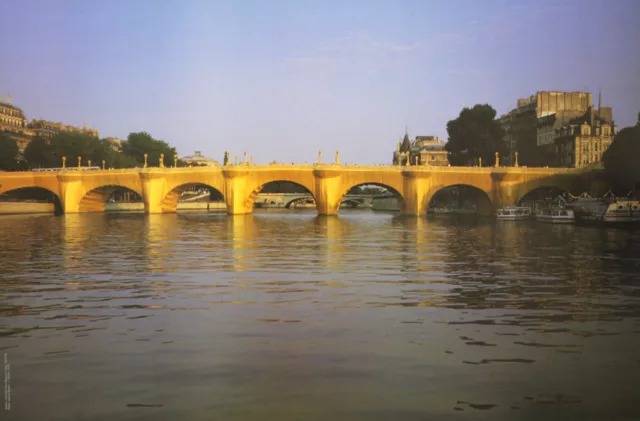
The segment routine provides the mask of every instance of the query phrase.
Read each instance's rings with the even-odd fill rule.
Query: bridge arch
[[[315,202],[315,197],[311,188],[308,186],[302,183],[285,179],[279,180],[274,180],[268,181],[254,187],[249,194],[245,201],[245,207],[248,209],[252,209],[259,203],[256,203],[257,197],[264,190],[271,186],[279,184],[293,186],[295,191],[290,192],[292,193],[297,193],[301,195],[289,201],[284,206],[289,209],[292,203],[304,198],[310,198]],[[272,192],[275,193],[288,193],[286,192]]]
[[[38,186],[25,186],[4,190],[0,190],[0,202],[15,202],[15,213],[24,213],[24,207],[29,203],[33,204],[34,212],[39,210],[35,208],[40,208],[45,212],[51,209],[55,215],[59,215],[63,213],[63,209],[59,195],[54,191],[44,187]],[[7,208],[6,213],[13,213],[11,208]],[[52,204],[52,207],[47,206]]]
[[[580,178],[576,177],[571,178],[558,176],[529,181],[518,186],[517,193],[515,196],[515,203],[520,203],[536,192],[548,190],[554,190],[560,193],[564,192],[576,196],[586,192],[595,197],[604,195],[611,187],[608,181],[599,173],[585,175]]]
[[[382,182],[374,181],[376,182],[360,182],[350,185],[345,189],[343,191],[338,201],[338,212],[342,205],[353,199],[347,200],[346,201],[345,196],[356,187],[369,186],[373,186],[381,188],[385,190],[390,194],[397,199],[401,210],[403,209],[405,200],[403,195],[399,189],[389,184]],[[381,193],[382,196],[385,193]]]
[[[451,185],[441,185],[432,187],[425,196],[424,208],[427,212],[439,209],[456,210],[460,212],[471,212],[486,215],[493,214],[495,210],[489,194],[482,188],[478,186],[470,184],[453,184]]]
[[[557,186],[550,185],[548,186],[541,186],[535,187],[528,191],[521,193],[517,199],[516,205],[525,204],[539,200],[550,199],[554,199],[560,196],[567,198],[569,197],[570,191],[565,188]]]
[[[224,202],[224,194],[222,190],[206,182],[187,182],[189,183],[180,184],[175,186],[165,194],[162,200],[161,207],[163,212],[176,212],[179,200],[185,192],[193,191],[196,193],[194,200],[205,199],[209,202],[213,201],[218,202]],[[208,190],[209,196],[208,198],[204,197],[206,195],[203,190]]]
[[[113,184],[105,184],[90,189],[83,195],[78,204],[78,212],[104,212],[106,204],[115,195],[122,195],[137,202],[142,202],[142,192],[137,186]]]

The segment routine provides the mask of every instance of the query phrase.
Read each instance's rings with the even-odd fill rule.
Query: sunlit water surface
[[[432,420],[480,419],[493,420],[640,420],[640,231],[471,219],[419,219],[364,212],[342,212],[339,217],[318,217],[312,212],[270,212],[238,217],[213,214],[20,216],[0,217],[0,345],[10,365],[11,408],[1,418],[13,420]]]

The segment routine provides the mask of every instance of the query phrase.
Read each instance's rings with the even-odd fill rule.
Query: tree
[[[29,142],[24,151],[24,157],[28,164],[32,168],[42,168],[61,167],[61,161],[56,156],[53,148],[46,139],[36,136]]]
[[[126,141],[122,143],[122,152],[127,155],[133,158],[140,164],[144,164],[144,153],[148,154],[147,162],[149,166],[158,166],[160,157],[160,154],[164,154],[164,166],[173,166],[174,155],[176,155],[176,149],[165,142],[161,140],[154,139],[149,133],[144,132],[130,133]]]
[[[612,143],[603,155],[602,159],[611,183],[615,189],[625,193],[632,189],[640,190],[640,165],[638,160],[640,156],[640,113],[638,120],[635,126],[624,128],[616,135]]]
[[[478,158],[482,158],[483,165],[493,165],[495,161],[495,153],[504,154],[505,150],[503,139],[504,131],[495,119],[496,111],[488,104],[479,104],[471,108],[464,107],[457,119],[447,122],[447,128],[449,139],[444,148],[449,152],[449,160],[452,165],[468,165],[472,162],[478,162]]]
[[[98,165],[101,160],[106,158],[107,153],[102,142],[97,138],[86,133],[72,132],[60,132],[53,137],[50,144],[53,149],[53,154],[60,164],[62,156],[67,156],[67,166],[73,166],[77,165],[77,156],[82,157],[82,165],[85,166],[90,159],[93,165]]]
[[[3,132],[0,135],[0,170],[14,170],[18,168],[19,148],[17,142],[10,136]]]
[[[103,158],[101,158],[105,160],[105,168],[133,168],[139,165],[138,161],[133,157],[129,156],[125,154],[120,150],[114,148],[114,144],[110,142],[105,139],[100,140],[103,151]],[[101,162],[98,164],[102,165]]]

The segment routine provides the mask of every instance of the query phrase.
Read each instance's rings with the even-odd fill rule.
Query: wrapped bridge
[[[104,211],[106,200],[115,189],[124,187],[140,195],[143,199],[146,213],[154,214],[175,212],[180,195],[187,188],[195,184],[207,185],[223,194],[228,214],[251,214],[256,197],[266,184],[273,182],[293,182],[306,188],[314,198],[319,215],[336,215],[344,197],[354,186],[375,185],[386,187],[398,197],[403,215],[423,215],[430,201],[438,191],[451,186],[471,186],[485,193],[491,205],[491,212],[506,205],[516,204],[528,193],[539,188],[558,188],[577,195],[585,191],[597,195],[606,192],[606,184],[601,180],[602,171],[585,169],[504,167],[441,167],[419,166],[410,167],[384,166],[310,165],[276,165],[258,166],[241,164],[218,167],[158,168],[107,170],[66,169],[53,172],[0,172],[0,194],[23,188],[39,187],[57,195],[64,213],[99,212]]]

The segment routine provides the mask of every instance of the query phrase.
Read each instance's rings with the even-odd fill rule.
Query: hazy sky
[[[28,118],[39,118],[97,127],[102,136],[126,137],[129,132],[143,130],[172,144],[182,156],[196,150],[221,161],[225,149],[240,157],[245,150],[258,161],[313,162],[320,148],[328,159],[339,148],[343,163],[390,163],[395,144],[408,125],[409,135],[437,135],[446,139],[446,121],[456,117],[463,106],[489,102],[501,114],[514,107],[517,99],[542,90],[589,90],[596,96],[601,88],[604,104],[611,105],[619,128],[635,123],[640,106],[640,0],[474,1],[213,1],[55,1],[3,0],[0,4],[0,93],[11,92],[15,105],[23,108]]]

